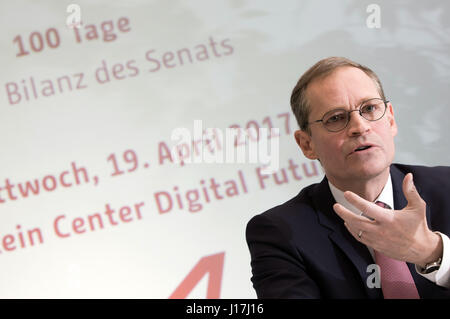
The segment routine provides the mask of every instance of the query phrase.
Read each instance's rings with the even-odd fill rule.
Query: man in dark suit
[[[259,298],[450,298],[450,197],[450,167],[433,168],[392,164],[395,149],[394,140],[397,130],[392,104],[385,98],[381,83],[373,70],[347,59],[333,57],[319,61],[300,78],[291,96],[291,105],[300,128],[295,134],[296,141],[307,159],[319,160],[325,172],[322,182],[307,187],[291,200],[251,219],[247,226],[246,236],[251,255],[252,281]]]

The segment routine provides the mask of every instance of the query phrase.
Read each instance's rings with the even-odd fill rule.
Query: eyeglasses
[[[322,119],[307,123],[309,124],[313,124],[318,122],[322,122],[323,126],[330,132],[337,132],[342,130],[347,127],[350,120],[350,113],[353,112],[358,111],[360,115],[365,119],[369,121],[376,121],[382,118],[385,114],[387,107],[387,103],[390,101],[385,101],[379,98],[374,98],[362,102],[360,106],[356,109],[351,111],[341,108],[332,110],[326,113],[322,118]]]

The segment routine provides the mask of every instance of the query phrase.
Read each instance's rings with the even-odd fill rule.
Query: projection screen
[[[297,127],[289,102],[291,92],[301,74],[317,61],[328,56],[344,56],[370,67],[379,75],[388,99],[392,102],[399,130],[396,140],[396,162],[432,166],[449,164],[450,38],[450,4],[446,1],[314,1],[310,0],[256,1],[235,0],[221,1],[134,0],[126,1],[1,1],[0,133],[2,137],[0,183],[0,298],[256,298],[251,282],[250,258],[245,239],[245,227],[250,218],[295,196],[302,188],[323,178],[320,162],[307,160],[296,145],[293,134]]]

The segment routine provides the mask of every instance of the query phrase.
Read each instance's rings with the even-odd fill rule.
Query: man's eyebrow
[[[357,104],[352,107],[358,108],[357,107],[361,106],[362,103],[367,102],[367,101],[379,97],[375,97],[367,96],[365,97],[360,99]],[[337,109],[346,109],[347,107],[348,106],[338,105],[336,106],[330,106],[328,111],[326,112],[331,111]]]
[[[361,99],[358,105],[360,105],[365,102],[369,100],[375,99],[379,99],[383,100],[382,99],[381,97],[366,97],[362,99]]]

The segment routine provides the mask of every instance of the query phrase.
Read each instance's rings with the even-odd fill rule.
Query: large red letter
[[[207,273],[209,273],[209,277],[206,298],[211,299],[216,299],[220,298],[220,293],[223,270],[224,258],[224,252],[204,257],[199,260],[199,261],[181,283],[168,299],[184,299],[193,289],[203,277]]]

